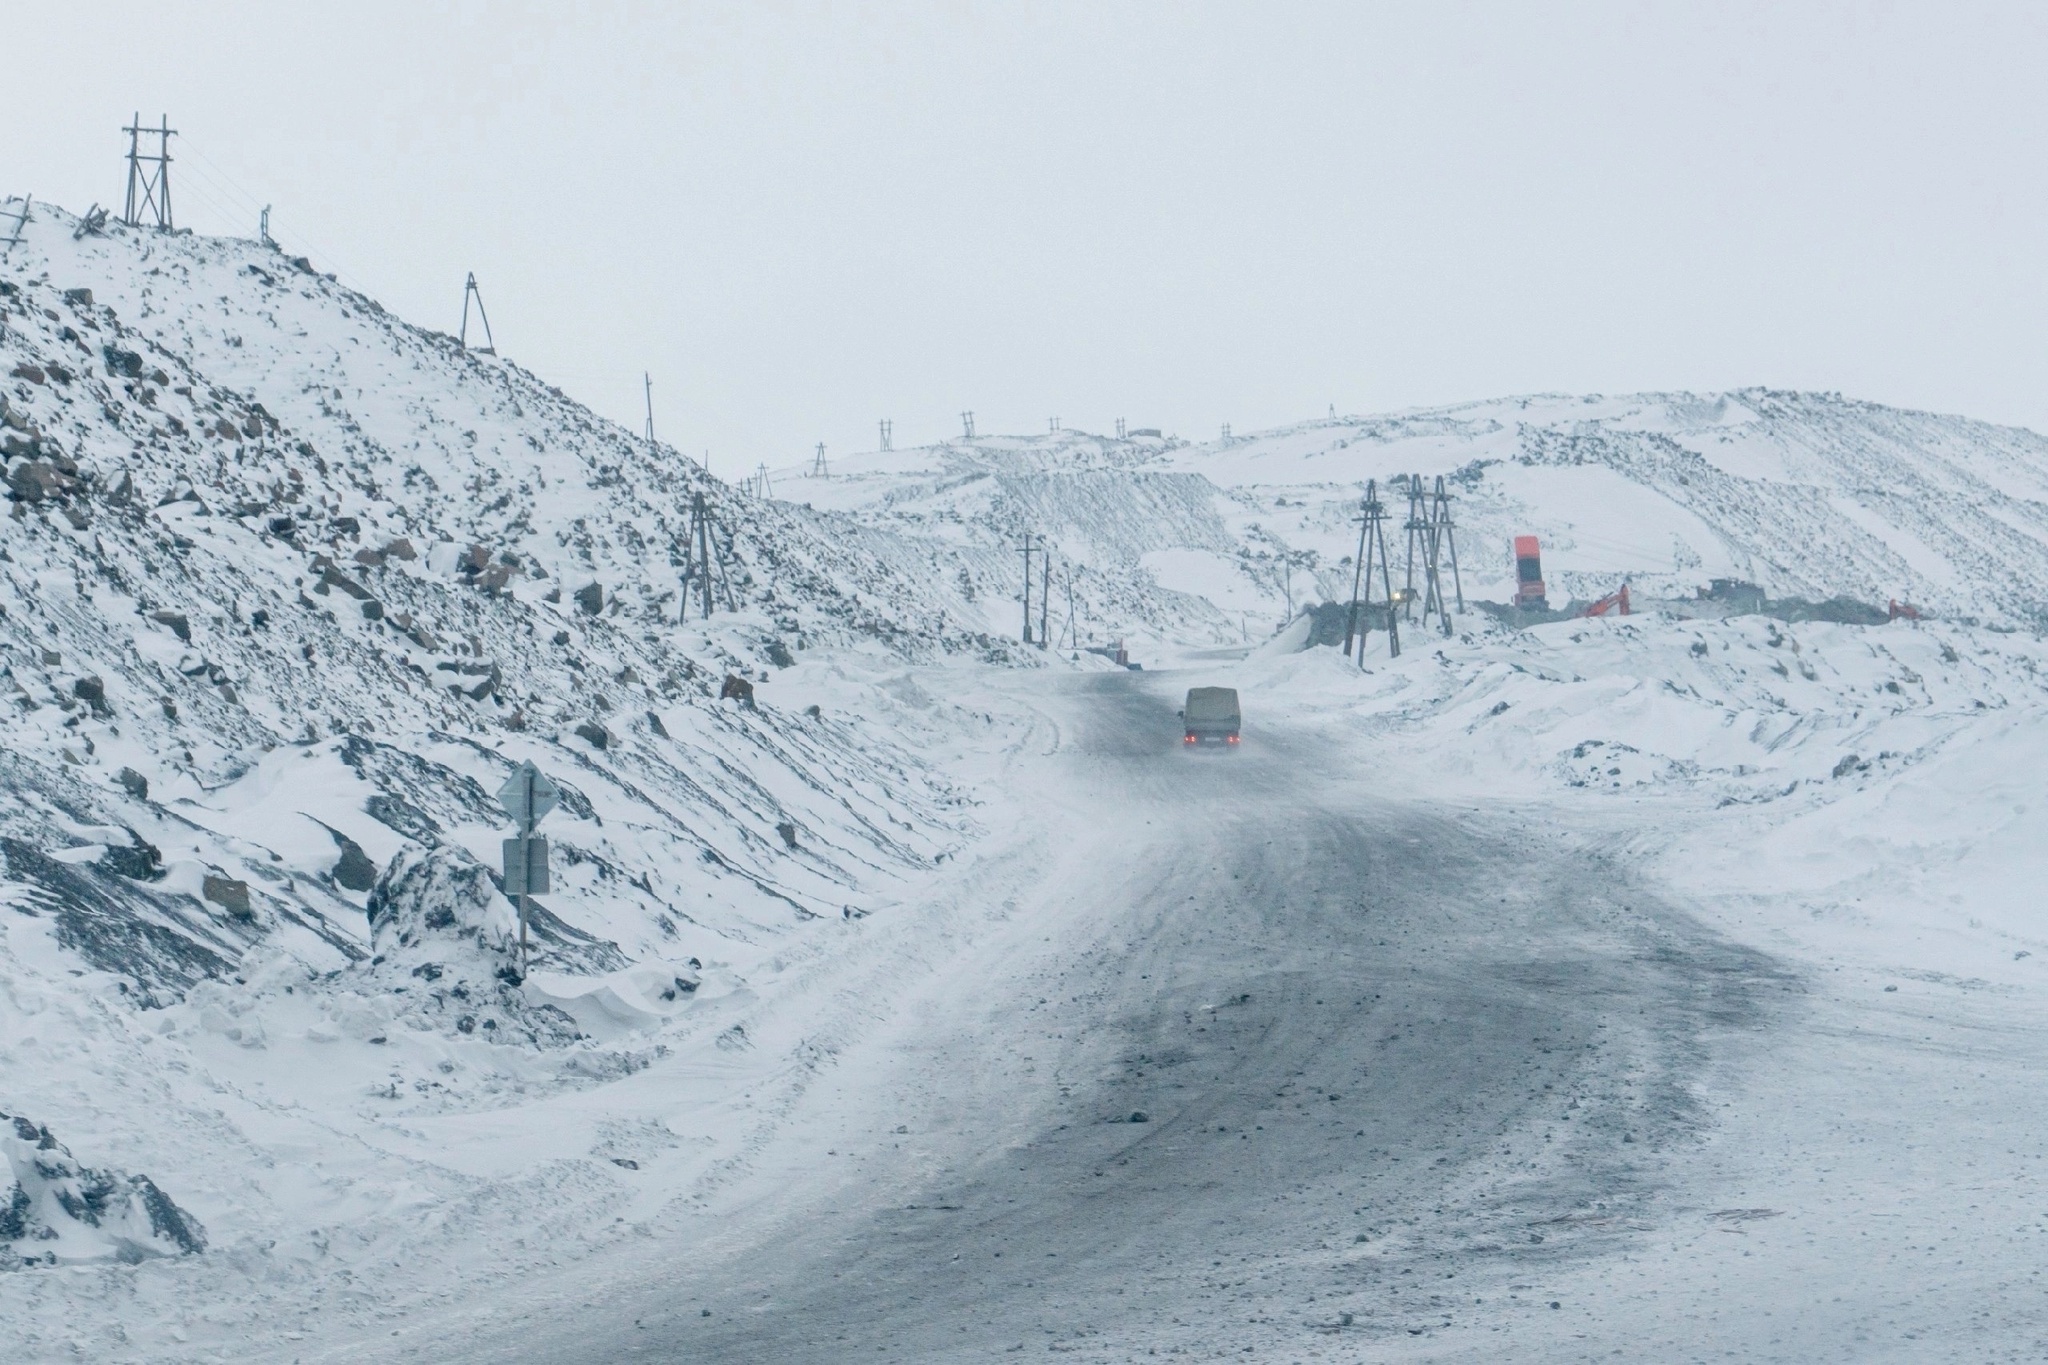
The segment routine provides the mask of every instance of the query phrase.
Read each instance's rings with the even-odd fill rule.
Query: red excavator
[[[1623,616],[1629,615],[1631,611],[1628,585],[1624,583],[1617,591],[1593,602],[1583,611],[1582,616],[1588,618],[1605,616],[1611,612]]]

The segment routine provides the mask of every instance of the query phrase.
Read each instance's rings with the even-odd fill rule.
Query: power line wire
[[[273,226],[272,236],[281,241],[288,241],[300,248],[302,254],[317,257],[327,264],[340,279],[359,292],[370,293],[359,273],[345,268],[339,256],[315,242],[302,231],[288,227],[281,230]],[[213,170],[223,184],[216,183],[216,188],[242,200],[250,217],[255,217],[264,204],[257,197],[239,185],[230,174],[189,139],[181,136],[181,147]],[[200,173],[202,179],[215,184],[213,178]],[[224,214],[231,223],[235,215],[231,212]]]

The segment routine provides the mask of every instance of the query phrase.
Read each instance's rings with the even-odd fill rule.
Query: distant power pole
[[[1055,434],[1061,430],[1060,418],[1056,417],[1049,418],[1049,432]]]
[[[1231,425],[1227,422],[1222,424],[1221,429],[1221,439],[1228,442],[1232,437]]]
[[[811,471],[811,477],[822,478],[828,477],[828,467],[825,453],[826,449],[825,443],[820,442],[816,445],[814,462]]]
[[[168,170],[171,159],[168,154],[168,140],[177,130],[169,130],[166,115],[157,130],[140,126],[138,110],[132,123],[122,130],[130,135],[131,143],[128,155],[128,182],[124,221],[131,227],[143,226],[143,214],[150,214],[158,230],[169,231],[174,229]],[[158,137],[158,148],[154,154],[142,152],[139,139],[145,135]],[[154,168],[144,170],[146,164]]]
[[[754,478],[757,496],[766,499],[772,496],[769,476],[765,463],[759,463]]]
[[[643,387],[645,399],[646,415],[645,438],[649,446],[653,447],[656,442],[651,402],[651,375],[643,371]]]
[[[1023,609],[1022,642],[1027,645],[1033,644],[1031,603],[1032,573],[1032,557],[1038,551],[1031,533],[1027,532],[1023,536],[1022,553],[1024,562],[1023,583]]]
[[[261,211],[259,218],[259,244],[268,247],[275,247],[276,243],[272,237],[268,226],[271,212],[271,205],[265,205]]]
[[[494,341],[479,289],[473,273],[469,271],[465,282],[462,325],[458,340],[463,349],[467,350],[466,336],[470,302],[474,298],[477,312],[484,331],[486,345],[478,349],[478,354],[495,355]]]
[[[893,450],[893,423],[890,419],[884,418],[879,421],[879,450],[885,453]]]
[[[1126,439],[1126,420],[1120,416],[1116,421],[1116,435],[1119,440]]]
[[[963,421],[964,436],[967,440],[975,438],[974,413],[970,410],[962,412],[961,416]]]
[[[1042,572],[1038,646],[1042,651],[1048,648],[1050,640],[1049,633],[1050,567],[1050,558],[1049,551],[1045,549],[1041,537],[1041,566]]]
[[[715,594],[724,598],[729,611],[737,611],[731,590],[730,571],[725,566],[717,530],[715,511],[700,491],[692,495],[690,524],[684,540],[683,594],[682,619],[687,620],[693,597],[699,602],[704,618],[709,619],[715,608]]]

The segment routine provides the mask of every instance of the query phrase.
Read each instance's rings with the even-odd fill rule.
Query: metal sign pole
[[[526,889],[526,873],[531,864],[529,847],[534,828],[535,782],[539,772],[528,764],[521,772],[524,787],[523,818],[520,823],[519,854],[522,875],[517,903],[519,919],[520,973],[523,982],[528,972],[528,929],[529,913]]]

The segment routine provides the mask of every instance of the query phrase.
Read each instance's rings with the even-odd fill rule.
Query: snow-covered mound
[[[1480,624],[1452,639],[1411,633],[1399,660],[1386,659],[1384,635],[1372,636],[1363,668],[1334,649],[1251,659],[1242,666],[1245,685],[1309,707],[1317,717],[1370,734],[1377,751],[1424,750],[1438,786],[1534,800],[1573,791],[1591,797],[1671,797],[1720,807],[1816,798],[1824,803],[1905,774],[1989,720],[2038,711],[2047,699],[2048,648],[2038,637],[1935,623],[1859,626],[1820,622],[1788,623],[1759,615],[1695,618],[1669,608],[1630,617],[1560,622],[1522,631]]]
[[[12,1178],[7,1197],[0,1205],[0,1269],[18,1268],[24,1264],[58,1265],[103,1260],[138,1261],[148,1257],[197,1253],[205,1248],[204,1228],[145,1177],[84,1167],[46,1128],[21,1117],[0,1113],[0,1151],[4,1151]]]

